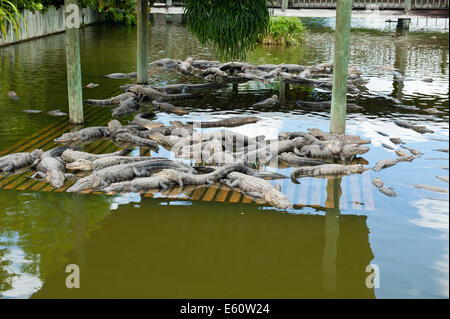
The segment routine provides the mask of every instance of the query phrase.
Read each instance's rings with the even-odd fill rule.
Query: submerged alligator
[[[314,110],[330,110],[331,108],[331,101],[324,101],[316,102],[302,101],[298,100],[294,103],[298,106],[303,107]],[[353,103],[347,103],[347,111],[357,111],[362,109],[364,108]]]
[[[191,125],[195,125],[196,127],[203,128],[224,127],[233,127],[242,126],[242,125],[255,123],[260,120],[258,119],[260,118],[252,116],[249,116],[245,117],[232,117],[221,120],[215,121],[211,121],[191,122],[187,122],[187,124]]]
[[[395,192],[393,188],[384,186],[384,182],[379,178],[375,178],[372,182],[372,183],[379,191],[387,196],[392,197],[397,197],[397,193]]]

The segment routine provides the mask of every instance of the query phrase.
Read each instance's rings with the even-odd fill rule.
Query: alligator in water
[[[217,121],[211,121],[191,122],[187,122],[187,124],[191,125],[195,125],[196,127],[203,128],[224,127],[232,127],[243,126],[241,125],[256,123],[259,119],[258,117],[250,116],[246,117],[232,117]]]
[[[193,61],[194,61],[192,57],[188,57],[185,61],[181,62],[178,66],[179,71],[184,74],[188,75],[192,75],[192,65]]]
[[[305,143],[305,139],[299,137],[292,140],[288,140],[274,141],[268,145],[260,149],[259,149],[245,153],[241,158],[244,160],[247,160],[251,162],[255,162],[258,160],[262,163],[267,163],[273,158],[284,152],[290,152],[294,150],[302,147]]]
[[[291,174],[291,180],[298,185],[299,181],[296,179],[299,177],[328,176],[331,175],[342,175],[355,174],[362,173],[369,169],[360,164],[352,165],[329,164],[322,165],[309,167],[301,167],[292,171]]]
[[[423,155],[425,154],[419,151],[420,150],[414,149],[403,145],[399,145],[403,148],[408,150],[411,154],[416,155]]]
[[[408,161],[409,162],[418,157],[416,156],[408,155],[406,156],[400,156],[396,158],[386,159],[378,161],[372,169],[374,171],[379,171],[385,168],[391,167],[395,165],[399,162],[404,162]]]
[[[379,191],[387,196],[392,197],[397,197],[397,195],[393,188],[384,186],[384,182],[379,178],[375,178],[372,182],[372,183]]]
[[[171,94],[167,94],[156,89],[151,87],[147,87],[142,85],[135,85],[128,88],[126,92],[131,92],[137,95],[141,99],[155,100],[162,101],[175,100],[179,100],[193,98],[194,96],[189,93]]]
[[[286,209],[292,206],[288,197],[284,194],[278,189],[273,186],[267,181],[263,179],[237,172],[229,173],[223,181],[230,187],[233,188],[237,187],[245,194],[252,197],[257,198],[261,198],[270,204],[278,208],[282,209]]]
[[[109,137],[110,133],[107,127],[103,126],[96,126],[92,127],[87,127],[75,132],[64,133],[64,134],[54,140],[55,143],[68,144],[76,144],[86,142],[98,138],[105,137]]]
[[[426,126],[416,125],[414,124],[406,121],[396,120],[394,120],[394,123],[401,127],[411,129],[417,132],[422,134],[427,133],[434,133],[434,131],[425,127]]]
[[[145,113],[140,113],[136,115],[131,123],[132,124],[140,126],[150,130],[157,128],[163,127],[165,125],[164,124],[158,121],[153,121],[148,118],[152,118],[156,115],[152,112],[143,112]]]
[[[52,110],[47,112],[46,113],[46,114],[57,117],[66,116],[67,116],[67,113],[63,112],[59,110]]]
[[[84,100],[84,104],[85,103],[96,105],[114,105],[119,104],[123,101],[130,98],[130,97],[134,97],[136,96],[134,93],[130,92],[126,92],[108,99],[99,100],[95,99],[88,99]]]
[[[273,95],[273,96],[269,98],[262,101],[258,102],[254,104],[253,103],[253,107],[261,108],[262,107],[272,107],[280,103],[280,101],[277,95]]]
[[[331,108],[331,101],[311,102],[297,100],[299,101],[295,101],[295,104],[298,106],[313,110],[330,110]],[[347,111],[357,111],[363,109],[362,107],[352,103],[347,103]]]
[[[437,176],[435,177],[442,181],[448,183],[449,183],[449,177],[447,176]]]
[[[15,93],[17,92],[12,91],[8,91],[7,93],[9,98],[12,100],[19,100],[19,98],[17,94]]]
[[[100,158],[115,156],[123,156],[127,154],[132,150],[128,149],[127,149],[111,153],[103,154],[93,154],[85,152],[79,151],[74,150],[69,148],[62,153],[61,158],[67,163],[71,163],[81,159],[92,161],[94,161]]]
[[[33,167],[38,164],[44,152],[39,149],[29,152],[23,152],[11,154],[1,157],[0,158],[0,173],[11,173],[19,169],[29,166]]]
[[[115,79],[130,79],[138,77],[136,72],[131,72],[133,73],[114,73],[106,75],[105,77]]]
[[[139,107],[139,104],[135,102],[134,96],[120,102],[119,106],[113,109],[112,114],[113,117],[120,118],[128,115],[137,111]]]
[[[439,187],[430,185],[416,184],[413,185],[413,186],[418,189],[423,189],[435,192],[445,193],[449,193],[449,189]]]
[[[407,144],[402,140],[400,139],[402,138],[390,138],[390,141],[393,143],[398,145],[399,144]]]
[[[154,100],[153,99],[152,104],[156,106],[157,109],[163,112],[169,113],[173,113],[178,115],[182,115],[187,114],[190,112],[185,109],[181,107],[176,107],[173,105],[169,103],[158,101],[160,100]]]
[[[193,172],[193,169],[179,162],[168,160],[151,160],[147,161],[117,165],[105,168],[98,171],[94,171],[92,174],[80,179],[66,191],[71,192],[79,192],[91,188],[102,187],[106,187],[112,183],[132,180],[136,177],[148,177],[156,170],[167,169],[171,168],[181,170],[187,172]]]
[[[62,187],[66,178],[72,178],[75,176],[72,174],[65,174],[65,165],[64,161],[60,158],[61,154],[68,148],[66,147],[61,147],[52,149],[42,154],[40,162],[37,164],[36,168],[37,172],[30,178],[41,179],[49,183],[56,188]]]

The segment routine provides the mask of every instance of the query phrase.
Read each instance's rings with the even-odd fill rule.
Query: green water
[[[134,193],[112,196],[0,190],[0,295],[4,298],[95,297],[140,298],[241,298],[351,297],[356,298],[448,298],[448,195],[413,188],[412,184],[425,184],[449,188],[434,176],[448,176],[448,154],[434,150],[448,147],[449,33],[412,33],[392,38],[389,31],[358,29],[352,32],[350,62],[363,72],[370,93],[355,100],[365,110],[348,114],[347,131],[372,140],[371,150],[363,156],[371,166],[378,160],[396,156],[393,152],[382,147],[380,143],[390,143],[378,130],[403,139],[411,147],[419,149],[425,155],[411,163],[402,163],[377,173],[370,171],[360,175],[333,180],[305,178],[299,186],[288,180],[281,180],[282,191],[293,201],[294,207],[284,212],[265,205],[234,203],[207,202],[183,199],[149,198]],[[61,119],[48,116],[45,111],[57,109],[67,112],[65,53],[65,36],[61,34],[0,49],[0,150]],[[178,104],[191,108],[191,113],[182,117],[158,113],[158,120],[167,123],[172,120],[218,119],[228,114],[257,114],[262,120],[233,130],[253,136],[263,134],[272,139],[281,131],[305,130],[310,127],[329,128],[329,113],[298,110],[293,101],[327,99],[331,92],[302,86],[290,86],[280,108],[261,111],[249,109],[249,105],[279,92],[279,83],[266,84],[251,82],[213,92],[203,97]],[[81,47],[83,84],[100,83],[96,89],[84,89],[84,98],[104,98],[120,93],[119,85],[132,81],[107,79],[103,75],[116,72],[132,72],[135,68],[135,28],[106,25],[98,25],[81,30]],[[247,58],[252,63],[294,63],[310,65],[332,60],[333,34],[327,26],[310,29],[307,42],[299,48],[259,47]],[[184,59],[189,55],[197,59],[215,59],[210,49],[199,44],[188,34],[182,25],[153,23],[148,60],[166,57]],[[154,69],[151,73],[151,82],[159,84],[199,81],[168,70]],[[393,119],[404,119],[432,128],[436,133],[423,135],[394,125]],[[67,264],[76,264],[80,266],[81,289],[66,289]],[[387,97],[394,97],[404,104],[421,108],[435,107],[444,112],[437,115],[399,109]],[[398,198],[387,198],[369,183],[378,176],[398,193]],[[366,288],[366,268],[370,263],[379,269],[379,288]],[[369,65],[393,65],[405,75],[405,82],[394,81],[390,72],[374,69]],[[18,93],[19,101],[11,101],[6,94],[10,89]],[[42,110],[37,114],[23,113],[28,109]],[[289,174],[290,168],[277,168],[280,173]],[[426,77],[434,77],[431,84],[420,80]]]

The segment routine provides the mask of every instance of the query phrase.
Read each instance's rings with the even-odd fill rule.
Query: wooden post
[[[350,34],[351,11],[352,7],[352,0],[337,0],[336,15],[335,46],[334,44],[334,62],[333,79],[332,96],[331,115],[330,132],[337,134],[345,134],[346,109],[347,81],[348,75],[348,57]]]
[[[65,12],[66,34],[66,54],[67,76],[69,111],[69,119],[71,124],[80,124],[84,122],[83,113],[83,105],[82,90],[81,73],[80,50],[79,28],[81,21],[81,16],[80,9],[78,5],[78,0],[65,0]]]
[[[148,84],[148,0],[138,0],[137,3],[137,84]]]
[[[405,0],[404,6],[404,10],[407,12],[411,11],[412,6],[411,1],[412,0]]]
[[[282,5],[281,9],[284,11],[284,10],[288,9],[288,0],[282,0]]]

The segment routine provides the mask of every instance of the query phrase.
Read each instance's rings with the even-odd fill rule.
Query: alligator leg
[[[40,180],[45,180],[46,178],[46,174],[42,172],[37,172],[33,174],[30,178]]]

